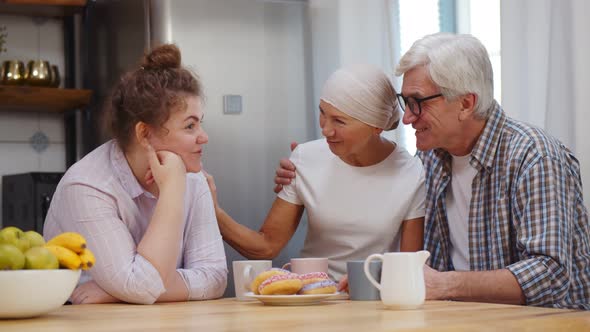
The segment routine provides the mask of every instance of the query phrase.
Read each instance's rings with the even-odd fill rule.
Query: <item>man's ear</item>
[[[137,142],[143,147],[146,148],[150,145],[149,140],[151,136],[151,131],[149,125],[148,125],[144,122],[141,121],[135,124],[135,134]]]
[[[375,128],[374,126],[373,131],[375,135],[380,135],[383,131],[383,129],[376,127]]]
[[[477,103],[477,99],[478,99],[477,95],[473,93],[469,93],[461,97],[461,110],[459,114],[459,121],[463,121],[473,116],[475,107]]]

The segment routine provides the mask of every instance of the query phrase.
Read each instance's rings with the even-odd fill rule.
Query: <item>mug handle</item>
[[[374,278],[371,274],[369,270],[369,263],[373,260],[381,260],[383,263],[383,255],[379,254],[372,254],[365,260],[364,265],[364,272],[367,278],[375,287],[381,291],[381,286]]]
[[[243,271],[243,280],[248,280],[248,283],[244,283],[244,289],[248,291],[250,290],[250,285],[252,278],[251,273],[252,275],[253,270],[252,265],[247,265],[245,269]]]
[[[285,264],[282,266],[282,269],[289,270],[290,272],[291,268],[291,263],[289,262]]]

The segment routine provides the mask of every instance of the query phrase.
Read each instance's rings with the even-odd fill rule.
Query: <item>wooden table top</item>
[[[115,304],[64,306],[54,312],[37,318],[17,320],[0,320],[0,331],[73,331],[78,332],[101,331],[176,331],[274,331],[278,332],[297,331],[404,331],[493,331],[497,330],[560,331],[575,331],[590,330],[590,312],[580,311],[478,303],[439,301],[427,301],[421,309],[409,310],[391,310],[382,305],[380,301],[325,301],[317,305],[293,307],[265,306],[258,302],[239,302],[232,298],[218,300],[148,305]]]

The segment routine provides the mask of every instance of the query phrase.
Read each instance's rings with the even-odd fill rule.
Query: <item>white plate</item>
[[[256,295],[251,292],[245,294],[246,297],[255,298],[260,301],[265,305],[282,306],[295,306],[312,305],[317,304],[326,299],[340,295],[340,293],[326,294],[297,295]]]

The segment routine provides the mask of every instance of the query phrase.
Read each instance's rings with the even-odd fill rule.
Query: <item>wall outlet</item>
[[[223,109],[224,114],[241,114],[242,112],[242,96],[240,95],[225,95],[223,96],[224,100],[224,111]]]

